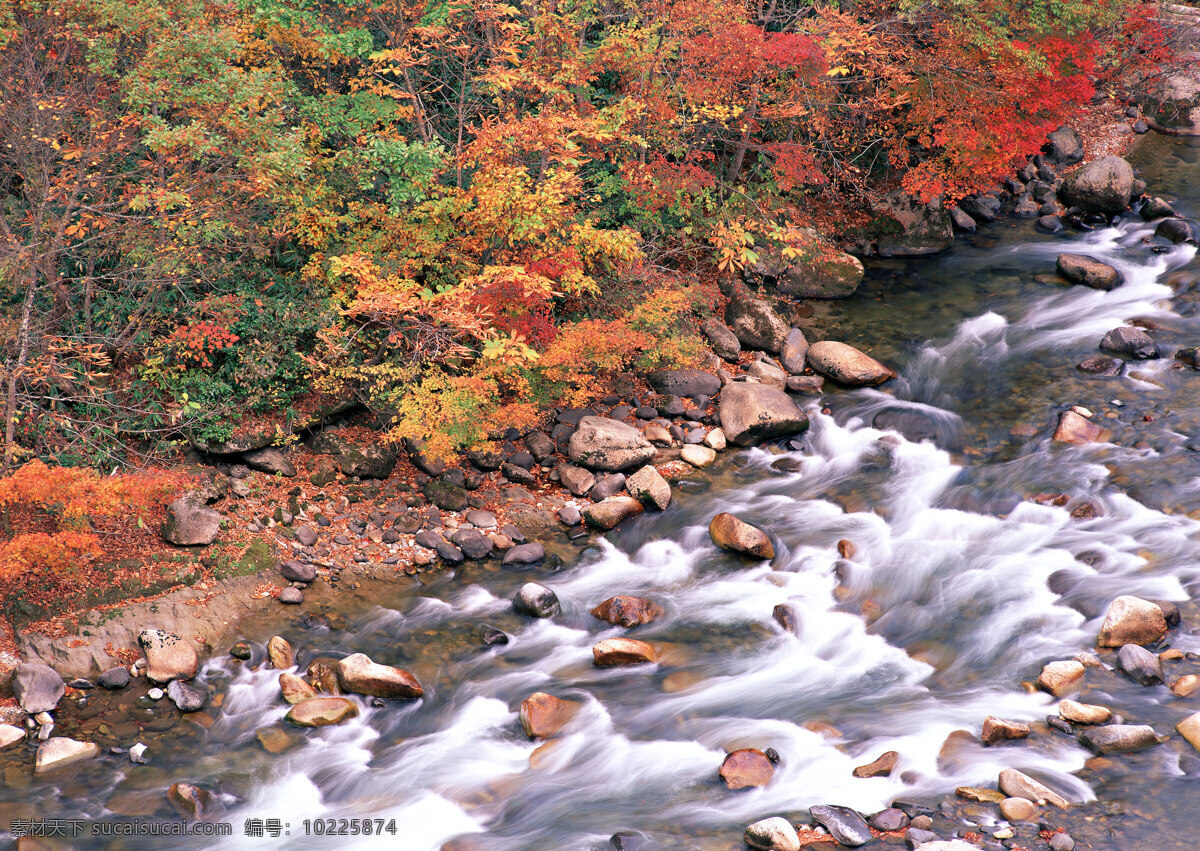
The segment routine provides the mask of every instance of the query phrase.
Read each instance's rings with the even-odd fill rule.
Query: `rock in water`
[[[1017,821],[1031,821],[1038,813],[1037,805],[1033,802],[1023,798],[1005,798],[1000,804],[1000,810],[1003,817],[1010,822]]]
[[[800,851],[801,846],[797,832],[787,819],[782,817],[772,817],[755,822],[747,827],[744,834],[744,841],[749,847],[766,851]]]
[[[310,698],[293,706],[286,716],[287,720],[296,726],[311,727],[334,725],[359,715],[357,704],[348,698],[331,696]]]
[[[1101,754],[1125,753],[1139,750],[1159,744],[1158,736],[1151,727],[1144,725],[1111,724],[1084,729],[1079,735],[1079,740],[1094,753]]]
[[[1078,207],[1085,213],[1115,214],[1124,211],[1129,205],[1133,191],[1134,174],[1131,165],[1119,156],[1108,156],[1081,166],[1064,180],[1060,193],[1067,203]]]
[[[1117,666],[1135,681],[1143,685],[1161,684],[1163,680],[1163,674],[1160,660],[1156,655],[1137,644],[1125,644],[1118,652]]]
[[[1023,723],[1003,720],[989,715],[985,720],[982,729],[981,739],[985,746],[990,746],[1000,741],[1022,739],[1028,737],[1030,733],[1029,725]]]
[[[266,646],[269,665],[274,669],[285,670],[295,666],[295,653],[289,642],[281,636],[276,635],[269,639]]]
[[[560,610],[559,600],[554,592],[550,589],[537,583],[530,582],[524,584],[518,591],[514,598],[514,606],[518,611],[536,618],[545,618],[551,616]]]
[[[671,499],[671,487],[653,465],[645,465],[627,478],[625,485],[627,492],[645,505],[661,511],[667,508]]]
[[[1176,729],[1185,740],[1196,750],[1200,752],[1200,712],[1188,716],[1176,725]]]
[[[530,739],[538,739],[549,738],[557,734],[571,719],[578,712],[580,705],[573,701],[567,701],[543,692],[535,692],[521,703],[519,717],[523,729]]]
[[[545,559],[545,550],[543,544],[532,542],[510,547],[502,560],[502,565],[507,567],[517,565],[517,566],[538,564]]]
[[[416,678],[408,672],[398,668],[373,662],[366,654],[357,653],[338,661],[338,680],[343,692],[385,698],[413,699],[421,697],[424,692]]]
[[[806,364],[806,358],[809,345],[805,336],[800,328],[793,327],[788,334],[780,353],[780,363],[788,373],[795,375],[803,372]]]
[[[55,737],[44,741],[38,748],[35,760],[35,774],[62,767],[81,760],[93,758],[99,755],[101,749],[96,743],[84,742],[64,737]]]
[[[809,425],[808,417],[783,390],[761,384],[745,382],[736,382],[726,386],[722,391],[718,405],[718,413],[723,433],[728,441],[740,446],[753,446],[770,439],[792,435],[805,431]]]
[[[21,708],[31,715],[53,711],[65,693],[65,685],[61,676],[52,668],[44,664],[32,663],[23,663],[16,666],[12,682],[13,692]]]
[[[890,776],[899,761],[899,754],[895,751],[888,751],[870,763],[855,768],[852,773],[854,777],[860,778],[883,777]]]
[[[99,685],[105,689],[114,690],[123,688],[128,686],[131,678],[128,668],[122,666],[118,666],[105,671],[99,676],[98,681]]]
[[[1065,699],[1059,702],[1058,711],[1060,717],[1072,723],[1093,725],[1106,723],[1112,714],[1108,708],[1103,706],[1080,703],[1069,699]]]
[[[657,603],[641,597],[631,596],[613,596],[591,610],[591,614],[595,617],[613,624],[629,628],[649,623],[662,614],[663,610]]]
[[[212,543],[217,537],[220,527],[221,515],[216,511],[207,507],[198,495],[189,494],[177,499],[168,505],[161,531],[163,539],[169,543],[181,546],[205,546]]]
[[[714,517],[709,526],[710,537],[717,546],[725,550],[740,553],[762,559],[774,559],[775,551],[769,537],[760,529],[739,519],[728,513],[721,513]]]
[[[702,469],[710,465],[715,462],[717,455],[716,451],[706,446],[702,446],[697,444],[686,444],[680,448],[680,459],[694,467]]]
[[[146,629],[139,634],[138,643],[145,654],[148,663],[147,676],[152,682],[165,683],[178,678],[188,679],[195,675],[199,666],[198,654],[191,643],[177,635],[158,629]]]
[[[1097,441],[1103,434],[1101,427],[1087,418],[1073,411],[1069,410],[1061,413],[1058,425],[1053,436],[1054,442],[1076,445],[1081,445]]]
[[[726,756],[719,770],[719,778],[732,790],[765,786],[772,778],[775,771],[775,766],[767,755],[761,750],[750,748],[734,750]]]
[[[1057,271],[1072,284],[1078,284],[1101,290],[1111,290],[1125,282],[1123,275],[1113,267],[1087,255],[1064,253],[1057,257]]]
[[[1015,769],[1006,769],[1000,772],[998,785],[1003,792],[1010,797],[1022,798],[1038,803],[1048,803],[1065,810],[1068,806],[1066,799],[1054,792],[1043,784]]]
[[[611,496],[591,505],[585,507],[582,511],[582,515],[586,523],[593,528],[605,531],[612,529],[627,519],[642,513],[644,509],[642,502],[631,496]]]
[[[1110,604],[1100,630],[1097,643],[1101,647],[1121,647],[1127,644],[1145,645],[1160,641],[1167,633],[1167,624],[1162,608],[1154,603],[1132,596],[1124,595],[1117,598]]]
[[[654,647],[647,642],[626,638],[614,638],[604,640],[593,646],[594,665],[602,667],[633,665],[658,662],[658,654]]]
[[[874,386],[896,377],[896,372],[873,358],[847,344],[833,341],[823,341],[810,345],[807,354],[807,362],[813,370],[841,384],[853,387]]]
[[[1128,355],[1140,360],[1154,359],[1159,357],[1158,349],[1152,338],[1143,329],[1127,326],[1122,326],[1113,329],[1106,333],[1100,344],[1101,349],[1118,354]]]
[[[1049,692],[1055,696],[1060,697],[1072,690],[1083,677],[1085,672],[1084,665],[1076,660],[1049,662],[1043,669],[1037,680],[1037,685],[1042,689]]]
[[[181,712],[195,712],[203,708],[207,701],[207,692],[192,685],[185,680],[172,680],[167,689],[167,694],[171,701],[178,707]]]
[[[871,841],[874,837],[862,816],[850,808],[839,806],[815,806],[810,808],[810,816],[827,829],[832,837],[844,846],[857,847]]]
[[[205,790],[188,783],[176,782],[169,788],[167,797],[174,808],[189,820],[200,820],[207,814],[211,801],[211,793]]]
[[[303,701],[317,696],[316,690],[301,678],[294,674],[284,672],[279,675],[279,683],[282,697],[289,705],[295,705]]]
[[[6,748],[24,739],[25,737],[25,732],[22,728],[9,724],[0,724],[0,749]]]
[[[654,458],[656,451],[640,431],[632,426],[616,420],[595,416],[584,416],[568,442],[568,455],[574,463],[596,470],[611,471],[621,471],[648,463]]]

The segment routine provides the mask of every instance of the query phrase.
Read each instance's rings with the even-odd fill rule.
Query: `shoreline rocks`
[[[848,344],[832,341],[822,341],[813,344],[808,348],[806,358],[808,365],[816,372],[840,384],[851,387],[875,386],[898,376],[894,370]]]

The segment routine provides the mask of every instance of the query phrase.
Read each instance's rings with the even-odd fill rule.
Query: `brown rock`
[[[199,667],[199,658],[196,650],[190,642],[175,634],[158,629],[146,629],[139,634],[138,642],[147,659],[147,677],[155,683],[166,683],[173,679],[180,678],[189,679],[195,675]]]
[[[1013,740],[1027,738],[1031,731],[1027,724],[1000,719],[989,715],[984,721],[981,738],[984,745],[989,746],[1004,740]]]
[[[318,657],[310,662],[306,672],[308,681],[317,692],[332,695],[341,695],[342,691],[338,677],[338,660],[327,657]]]
[[[580,707],[578,703],[561,699],[543,692],[535,692],[521,703],[519,714],[521,724],[527,736],[531,739],[549,738],[557,734],[571,719],[578,711]]]
[[[267,727],[256,731],[256,738],[260,745],[268,752],[272,754],[278,754],[284,752],[297,744],[296,740],[285,731],[278,727]]]
[[[1022,798],[1038,803],[1046,802],[1063,809],[1069,807],[1066,799],[1054,792],[1043,784],[1015,769],[1004,769],[999,776],[999,788],[1010,797]]]
[[[667,509],[671,499],[671,487],[654,466],[647,464],[628,477],[625,484],[627,492],[646,506],[652,507],[660,511]]]
[[[1058,708],[1059,716],[1065,720],[1080,724],[1102,724],[1108,721],[1112,714],[1108,708],[1103,706],[1080,703],[1069,699],[1065,699],[1059,702]]]
[[[613,638],[604,640],[593,646],[594,664],[601,667],[634,665],[645,663],[655,663],[658,659],[658,655],[653,646],[646,642],[638,640],[625,638]]]
[[[1058,256],[1057,269],[1061,275],[1073,284],[1080,284],[1094,289],[1111,290],[1123,283],[1123,276],[1117,269],[1088,255],[1066,253]]]
[[[211,793],[192,784],[176,782],[168,789],[168,798],[171,804],[186,818],[190,820],[199,820],[203,818],[211,804]]]
[[[1167,625],[1162,609],[1154,603],[1132,596],[1124,595],[1117,598],[1110,604],[1100,630],[1097,642],[1098,646],[1116,648],[1129,644],[1145,645],[1159,641],[1166,635]]]
[[[815,371],[841,384],[849,386],[873,386],[896,377],[896,372],[890,368],[853,347],[843,343],[832,341],[821,341],[811,345],[807,353],[807,364]]]
[[[1059,423],[1053,435],[1053,440],[1060,443],[1079,445],[1094,442],[1100,438],[1102,431],[1100,426],[1088,419],[1072,411],[1065,411],[1060,416]]]
[[[620,595],[609,598],[591,610],[591,614],[595,617],[613,624],[629,628],[649,623],[662,614],[663,610],[657,603],[641,597]]]
[[[733,751],[727,755],[719,770],[720,779],[732,790],[765,786],[771,779],[775,770],[775,766],[762,750],[750,748]]]
[[[1000,810],[1003,817],[1009,822],[1029,822],[1037,817],[1039,810],[1033,802],[1023,798],[1006,798],[1000,802]]]
[[[1176,725],[1176,729],[1185,740],[1194,748],[1200,752],[1200,712],[1187,717]]]
[[[842,558],[853,560],[857,551],[855,545],[850,540],[842,539],[837,542],[837,551]]]
[[[339,661],[337,673],[338,681],[344,692],[376,697],[408,699],[419,698],[424,694],[423,689],[413,675],[401,669],[376,663],[363,653],[356,653]]]
[[[296,726],[314,727],[338,724],[359,714],[357,704],[353,701],[343,697],[317,697],[297,703],[286,715],[287,720]]]
[[[1200,690],[1200,676],[1189,674],[1181,677],[1172,684],[1171,689],[1174,694],[1178,697],[1185,698],[1190,696]]]
[[[899,754],[894,751],[888,751],[870,763],[856,767],[852,773],[855,778],[887,777],[891,775],[899,760]]]
[[[641,502],[634,497],[621,495],[609,497],[598,502],[587,506],[581,512],[586,523],[593,528],[605,531],[613,529],[622,522],[643,512],[644,508]]]
[[[964,800],[982,803],[998,803],[1005,799],[1005,795],[997,790],[981,787],[958,787],[956,790],[956,795]]]
[[[795,635],[799,635],[801,626],[799,615],[795,608],[789,604],[777,604],[773,609],[772,614],[777,623],[786,631]]]
[[[1076,660],[1051,662],[1044,667],[1037,680],[1037,686],[1059,698],[1072,690],[1082,678],[1085,670],[1083,664]]]
[[[300,677],[285,671],[279,675],[279,683],[282,697],[288,704],[293,705],[317,696],[316,690]]]
[[[266,646],[269,664],[272,668],[283,670],[291,668],[295,665],[295,656],[293,648],[287,640],[279,636],[273,636],[268,641]]]
[[[773,559],[775,554],[773,546],[765,532],[727,513],[721,513],[714,517],[709,526],[710,536],[715,544],[723,549],[748,555],[762,559]]]

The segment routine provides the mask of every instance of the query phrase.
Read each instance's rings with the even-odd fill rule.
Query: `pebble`
[[[147,693],[147,697],[155,701],[161,700],[164,697],[165,693],[162,689],[156,687],[150,689]]]

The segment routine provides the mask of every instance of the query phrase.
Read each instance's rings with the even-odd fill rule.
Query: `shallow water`
[[[470,567],[420,582],[371,583],[337,598],[334,629],[303,627],[290,609],[244,629],[253,642],[281,632],[308,658],[359,652],[412,671],[427,689],[423,700],[361,706],[360,717],[342,726],[294,733],[296,747],[276,757],[263,752],[254,733],[283,719],[276,672],[216,657],[199,677],[218,696],[209,728],[184,723],[149,740],[151,764],[140,768],[106,755],[63,778],[30,780],[6,757],[0,813],[128,821],[137,806],[165,818],[163,791],[176,779],[215,789],[234,837],[171,841],[178,848],[430,848],[466,834],[488,849],[603,848],[614,831],[637,831],[670,848],[737,848],[745,824],[770,815],[801,816],[808,805],[834,802],[872,813],[895,800],[933,799],[963,785],[991,785],[1005,766],[1035,773],[1075,802],[1115,802],[1180,827],[1118,818],[1114,850],[1153,838],[1166,848],[1186,841],[1200,773],[1192,754],[1173,744],[1121,760],[1125,770],[1081,772],[1089,755],[1069,737],[1037,735],[1018,747],[961,746],[938,754],[954,730],[977,731],[985,715],[1032,721],[1053,712],[1052,698],[1020,689],[1045,663],[1091,647],[1106,603],[1120,593],[1187,602],[1200,576],[1200,524],[1186,516],[1200,507],[1200,372],[1173,368],[1169,353],[1197,341],[1200,268],[1193,246],[1167,247],[1136,217],[1111,228],[1052,239],[1025,222],[1001,222],[936,259],[877,264],[856,298],[820,308],[812,327],[867,349],[902,373],[881,390],[840,391],[808,405],[812,424],[799,452],[763,449],[727,454],[703,491],[677,494],[666,513],[633,520],[554,573]],[[665,650],[659,665],[600,670],[591,664],[591,645],[623,631],[590,617],[587,610],[612,594],[644,594],[663,603],[664,617],[632,632]],[[1134,318],[1155,324],[1163,360],[1131,364],[1123,378],[1093,378],[1074,371],[1108,329]],[[1155,139],[1140,154],[1150,188],[1193,215],[1200,213],[1200,166],[1184,141]],[[706,523],[725,510],[771,531],[778,555],[770,565],[739,560],[712,547]],[[1166,731],[1200,705],[1131,685],[1087,696]],[[548,691],[584,706],[562,735],[548,744],[528,742],[517,720],[518,704],[533,691]],[[1124,271],[1125,285],[1108,293],[1038,281],[1064,249],[1094,254]],[[741,747],[774,748],[782,757],[772,783],[753,791],[727,792],[715,776],[726,751]],[[1049,442],[1059,412],[1076,403],[1091,409],[1111,433],[1109,443],[1067,448]],[[396,820],[397,836],[338,838],[305,835],[304,821],[327,817]],[[564,614],[536,622],[512,612],[511,595],[532,577],[557,591]],[[851,770],[890,749],[902,754],[890,778],[855,779]],[[292,832],[275,840],[242,836],[246,818],[279,818]],[[141,708],[130,695],[92,700],[143,722],[163,710]],[[1186,606],[1184,625],[1170,638],[1173,647],[1200,652],[1194,612]],[[782,602],[799,614],[799,634],[783,633],[770,614]],[[477,637],[484,623],[508,632],[510,644],[484,650]],[[1072,520],[1071,510],[1086,499],[1100,510],[1095,519]],[[162,840],[107,841],[114,848],[163,848]],[[1064,506],[1036,504],[1029,496],[1066,493]],[[801,462],[795,473],[777,469],[781,457]],[[854,543],[853,557],[838,557],[841,539]],[[333,599],[318,590],[309,600],[318,609]]]

